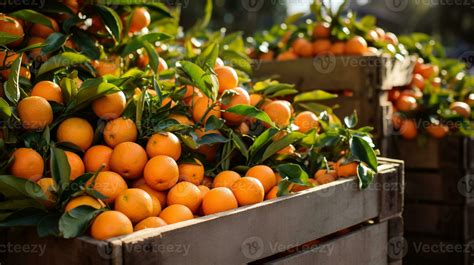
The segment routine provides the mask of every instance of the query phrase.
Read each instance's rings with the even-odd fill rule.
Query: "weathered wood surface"
[[[189,264],[241,264],[261,259],[372,219],[384,219],[400,214],[404,203],[400,197],[403,178],[400,174],[401,161],[382,159],[379,173],[370,187],[365,190],[359,191],[356,178],[345,179],[290,195],[247,207],[203,217],[155,229],[150,229],[105,241],[97,241],[87,237],[70,240],[51,238],[38,239],[33,229],[19,230],[13,229],[7,235],[6,241],[21,244],[28,242],[47,246],[42,256],[34,253],[8,253],[4,264],[70,264]]]
[[[412,70],[414,66],[414,58],[406,58],[402,61],[387,57],[367,56],[319,56],[314,58],[301,58],[296,60],[264,62],[258,62],[254,64],[254,76],[257,78],[266,78],[273,77],[282,82],[296,84],[301,90],[306,91],[317,89],[330,90],[353,89],[363,89],[386,90],[396,86],[403,86],[410,83],[412,76]]]
[[[308,264],[329,265],[333,264],[342,265],[352,265],[356,264],[373,265],[388,265],[388,222],[384,222],[367,226],[343,236],[318,245],[310,249],[304,250],[288,256],[284,257],[265,263],[269,265],[299,265]]]
[[[474,256],[473,252],[474,246],[474,241],[453,241],[441,240],[437,238],[422,236],[416,237],[407,237],[407,253],[403,261],[403,264],[408,265],[445,265],[449,264],[458,265],[470,265],[474,264]]]

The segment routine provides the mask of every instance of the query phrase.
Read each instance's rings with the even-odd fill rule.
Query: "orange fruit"
[[[388,92],[388,100],[392,102],[395,102],[399,98],[401,94],[399,90],[397,89],[393,89]]]
[[[250,101],[250,105],[254,106],[255,107],[261,102],[263,102],[264,98],[262,95],[258,94],[250,94],[249,97]]]
[[[33,36],[38,37],[45,39],[49,37],[49,35],[55,32],[59,32],[60,30],[58,25],[56,21],[49,17],[48,18],[50,21],[52,27],[47,26],[42,24],[37,23],[33,24],[30,30],[30,34]]]
[[[151,196],[144,190],[135,188],[131,188],[124,191],[117,196],[115,200],[114,209],[126,215],[132,222],[132,223],[136,223],[148,217],[152,216],[153,212],[153,201]]]
[[[171,114],[167,117],[170,119],[172,119],[178,122],[179,124],[184,125],[193,126],[194,124],[187,116],[179,114]]]
[[[404,137],[406,139],[412,139],[416,138],[417,134],[417,125],[414,120],[408,119],[404,120],[402,120],[399,131],[403,138]]]
[[[406,112],[415,110],[417,107],[417,102],[415,98],[411,96],[402,95],[397,101],[396,103],[396,107],[398,110]]]
[[[285,127],[289,125],[291,117],[292,112],[290,108],[285,102],[281,100],[277,100],[270,103],[266,105],[263,109],[274,123],[279,127]]]
[[[139,8],[135,8],[132,12],[131,16],[129,32],[132,33],[139,32],[150,25],[151,21],[151,17],[150,14],[146,8],[141,7]]]
[[[78,147],[84,151],[88,149],[92,144],[94,137],[94,131],[92,127],[87,120],[80,118],[70,118],[63,121],[59,126],[56,134],[58,142],[68,142],[73,144]]]
[[[146,148],[147,155],[151,158],[160,155],[165,155],[170,157],[174,159],[174,160],[178,160],[181,155],[182,150],[180,141],[178,137],[174,134],[170,132],[164,132],[162,133],[156,133],[151,136],[147,143]]]
[[[377,34],[379,39],[385,39],[385,32],[382,28],[378,27],[376,27],[375,30]]]
[[[137,231],[150,228],[156,228],[161,227],[167,225],[167,223],[162,219],[158,217],[153,216],[151,217],[146,218],[135,225],[134,230],[135,231]]]
[[[7,16],[4,14],[0,14],[0,32],[15,36],[19,38],[13,42],[9,43],[7,46],[14,48],[20,45],[22,42],[24,35],[24,31],[22,26],[19,22],[19,21],[12,17]]]
[[[337,179],[337,175],[335,171],[329,171],[324,174],[319,174],[316,176],[315,177],[315,181],[316,179],[317,183],[321,185],[329,183],[334,181]]]
[[[161,191],[167,190],[174,186],[178,182],[179,176],[179,171],[178,166],[175,160],[171,157],[162,155],[158,155],[150,159],[146,164],[144,171],[144,177],[147,184],[152,188],[156,190]]]
[[[206,123],[207,119],[211,116],[216,116],[214,117],[220,118],[221,116],[221,109],[219,105],[214,105],[208,112],[207,110],[213,105],[213,101],[210,99],[206,97],[202,97],[202,98],[197,99],[192,108],[192,112],[193,120],[196,122],[200,122],[202,118],[202,123]],[[202,116],[207,115],[204,117]]]
[[[10,167],[10,173],[14,176],[35,181],[39,180],[42,177],[44,169],[44,161],[41,155],[37,152],[31,148],[18,148],[11,154],[14,159]]]
[[[371,30],[370,30],[366,33],[365,38],[367,41],[375,43],[374,42],[380,41],[380,39],[379,35],[375,29]]]
[[[439,67],[435,65],[429,64],[417,63],[415,66],[414,72],[421,75],[426,79],[430,79],[439,75]]]
[[[237,173],[238,172],[227,170],[229,171],[223,171],[216,175],[213,181],[212,186],[212,187],[216,188],[217,187],[222,187],[231,188],[234,183],[242,177]]]
[[[403,96],[408,96],[412,97],[416,99],[421,99],[423,96],[423,94],[420,89],[414,88],[410,89],[406,89],[401,92],[399,98]]]
[[[163,191],[158,191],[153,189],[144,182],[144,183],[133,187],[141,189],[147,192],[152,198],[156,198],[159,204],[159,210],[157,214],[155,214],[157,215],[153,214],[153,216],[156,216],[162,211],[160,210],[165,208],[167,204],[166,199],[167,201],[167,193]],[[158,208],[158,206],[153,207],[156,208]],[[154,212],[155,213],[155,209],[156,210],[155,208]]]
[[[277,195],[278,191],[278,186],[275,186],[266,194],[265,199],[266,200],[274,199],[278,197]]]
[[[194,213],[196,212],[201,204],[202,200],[201,191],[196,185],[190,182],[184,181],[178,183],[171,188],[168,193],[167,198],[167,204],[170,205],[179,204],[183,205],[187,207]]]
[[[392,124],[394,129],[399,129],[401,127],[402,119],[400,115],[400,113],[393,113],[392,118]]]
[[[235,196],[238,202],[239,206],[249,205],[261,202],[265,199],[264,198],[265,194],[264,189],[261,183],[258,179],[251,177],[243,177],[234,182],[231,189]]]
[[[39,185],[47,200],[40,202],[47,208],[51,208],[54,206],[55,200],[55,194],[53,193],[55,190],[55,184],[53,179],[51,178],[41,178],[35,183]]]
[[[295,53],[301,57],[311,57],[313,54],[313,47],[311,43],[312,42],[310,42],[304,38],[299,38],[295,40],[294,40],[292,44],[292,47]]]
[[[197,152],[204,155],[207,161],[211,162],[214,161],[219,147],[221,145],[217,144],[213,144],[213,145],[200,145],[196,151]],[[220,134],[220,132],[215,130],[205,131],[200,129],[196,129],[195,132],[199,138],[202,138],[204,135],[209,134]]]
[[[238,76],[236,71],[231,67],[225,66],[223,66],[214,68],[219,84],[219,93],[221,93],[228,89],[230,89],[234,88],[238,86]]]
[[[91,62],[91,64],[94,68],[98,77],[102,77],[108,75],[119,76],[120,74],[120,65],[113,61],[102,61],[95,60]]]
[[[191,210],[187,207],[183,205],[179,204],[175,204],[167,207],[160,213],[159,217],[164,220],[167,224],[171,224],[180,222],[193,219],[195,217],[194,216]]]
[[[258,165],[251,168],[246,172],[245,176],[253,177],[259,180],[262,184],[264,188],[265,193],[267,193],[271,188],[277,184],[276,181],[276,176],[272,169],[270,167],[263,165]]]
[[[94,239],[99,240],[103,240],[124,235],[129,234],[133,232],[133,227],[132,223],[128,217],[122,213],[118,211],[105,211],[97,216],[93,222],[91,228],[91,235]]]
[[[101,166],[105,166],[101,169],[104,171],[108,171],[110,168],[109,163],[110,165],[110,158],[112,154],[113,150],[109,147],[104,145],[96,145],[88,149],[84,155],[83,160],[85,167],[86,172],[96,172]]]
[[[203,198],[207,193],[208,192],[210,191],[210,188],[204,185],[199,185],[197,186],[201,193],[201,198]]]
[[[410,85],[411,87],[415,87],[421,90],[423,90],[425,86],[425,84],[423,76],[419,74],[414,74]]]
[[[121,143],[128,142],[135,142],[137,138],[138,131],[136,126],[134,122],[130,119],[126,119],[121,117],[108,121],[105,127],[103,132],[104,140],[107,144],[109,146],[113,148],[114,147]]]
[[[119,144],[114,148],[110,158],[110,166],[111,170],[118,173],[122,176],[127,179],[132,179],[139,178],[142,174],[147,163],[147,155],[144,149],[139,145],[135,143],[131,142],[124,142]]]
[[[330,36],[330,24],[326,22],[318,22],[320,23],[316,23],[313,30],[313,37],[316,38],[329,38]]]
[[[62,104],[63,102],[62,92],[61,87],[56,84],[56,83],[49,81],[41,81],[36,84],[33,88],[31,92],[31,96],[38,96],[43,98],[49,101],[53,101]]]
[[[277,152],[277,154],[282,155],[293,155],[295,153],[296,149],[292,144],[289,145],[281,149]]]
[[[451,110],[457,114],[467,119],[471,116],[471,110],[470,106],[467,103],[459,101],[457,102],[453,102],[450,106],[450,110]]]
[[[123,178],[118,174],[114,172],[108,171],[101,171],[96,177],[91,179],[87,182],[87,186],[92,185],[92,188],[97,191],[108,198],[103,201],[107,203],[112,203],[116,198],[119,194],[128,189],[127,184]]]
[[[190,182],[196,185],[200,184],[204,177],[204,171],[205,171],[204,167],[200,161],[196,159],[195,158],[195,163],[180,163],[178,167],[179,167],[179,180],[181,181],[185,181]]]
[[[330,50],[329,48],[329,53],[337,56],[344,55],[346,47],[345,49],[345,45],[346,46],[345,42],[336,42],[332,44]]]
[[[313,49],[313,51],[315,55],[326,54],[330,51],[332,46],[331,42],[327,39],[318,39],[320,40],[316,40],[312,45]]]
[[[232,192],[229,188],[222,187],[212,188],[209,192],[207,192],[202,201],[202,207],[204,215],[208,215],[229,210],[237,208],[238,204],[237,200]]]
[[[338,177],[342,177],[344,178],[348,177],[357,176],[357,171],[358,163],[356,162],[345,163],[345,165],[342,161],[338,161],[337,165],[336,166],[336,173]]]
[[[294,123],[299,127],[299,131],[305,133],[314,128],[318,131],[319,127],[319,120],[317,116],[313,113],[309,111],[305,111],[300,113],[295,117]]]
[[[105,205],[99,200],[90,196],[86,195],[82,195],[71,199],[66,205],[65,208],[65,212],[68,212],[75,208],[80,206],[87,205],[92,207],[96,209],[100,209],[105,207]]]
[[[65,151],[66,156],[69,164],[70,166],[70,175],[68,179],[73,180],[82,175],[85,173],[85,168],[84,164],[82,160],[78,155],[74,153],[69,151]]]
[[[346,54],[351,55],[362,55],[367,52],[368,46],[366,40],[359,36],[354,36],[346,43],[345,52]]]
[[[244,89],[240,87],[236,87],[232,89],[229,90],[236,93],[231,98],[228,103],[224,105],[223,103],[222,108],[224,110],[230,109],[228,108],[238,105],[249,105],[250,103],[250,97],[247,91]],[[239,124],[245,119],[245,116],[240,115],[228,112],[224,112],[222,116],[228,123],[232,125]]]
[[[63,3],[65,5],[72,11],[73,11],[73,13],[77,14],[82,5],[82,0],[64,0]]]
[[[437,138],[439,139],[444,137],[448,134],[449,130],[449,127],[445,125],[441,124],[429,124],[426,128],[426,130],[432,137]]]
[[[293,60],[298,58],[298,55],[293,52],[292,50],[288,50],[288,51],[283,52],[279,54],[276,58],[277,61],[282,61]]]
[[[263,61],[272,61],[274,57],[274,52],[270,50],[271,51],[269,51],[265,53],[260,54],[259,59]]]
[[[17,109],[22,125],[25,129],[38,130],[45,128],[48,125],[52,123],[53,119],[53,112],[50,104],[44,98],[35,96],[31,96],[23,99],[18,103]]]
[[[308,186],[304,185],[294,184],[291,189],[292,192],[297,192],[309,189],[320,184],[314,179],[310,179],[308,180],[309,184]]]
[[[116,93],[106,95],[100,98],[93,101],[92,104],[92,109],[97,116],[102,119],[107,120],[115,119],[120,117],[124,111],[126,106],[126,98],[124,93],[121,91]]]

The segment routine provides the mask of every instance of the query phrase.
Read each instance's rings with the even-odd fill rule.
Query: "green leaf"
[[[64,101],[66,102],[64,103],[68,103],[77,95],[78,91],[77,84],[75,80],[71,78],[67,77],[61,79],[60,84],[61,89]]]
[[[352,136],[349,143],[350,145],[350,149],[353,156],[360,161],[366,163],[370,168],[376,172],[377,172],[378,163],[375,151],[372,149],[368,142],[363,139],[362,137],[356,136]]]
[[[38,75],[41,75],[48,72],[61,68],[73,65],[89,62],[89,58],[84,55],[78,53],[70,52],[65,52],[54,56],[49,59],[43,64],[41,66],[38,71]]]
[[[290,190],[289,189],[291,184],[293,184],[287,179],[289,178],[283,178],[278,184],[278,188],[277,197],[280,197],[289,194]]]
[[[276,167],[276,169],[284,180],[286,177],[291,183],[295,183],[300,185],[311,186],[311,184],[309,181],[309,176],[307,172],[302,169],[300,165],[292,163],[289,163],[285,164],[281,164]]]
[[[97,215],[104,210],[98,210],[90,206],[83,205],[75,208],[68,212],[65,212],[61,217],[59,221],[59,230],[64,238],[74,238],[82,235],[85,233],[93,219]]]
[[[156,32],[152,32],[144,35],[140,35],[133,37],[131,41],[129,41],[122,52],[122,56],[125,56],[138,50],[144,47],[144,42],[148,42],[154,45],[156,41],[157,42],[167,40],[172,38],[172,36],[168,35],[168,34]]]
[[[248,74],[252,74],[252,68],[251,61],[245,53],[240,52],[232,50],[225,50],[220,53],[221,59],[222,59],[228,62],[231,62],[233,67],[241,70]]]
[[[21,39],[21,36],[14,35],[4,32],[0,32],[0,45],[6,45],[13,42],[17,41],[17,40]]]
[[[0,175],[0,187],[1,193],[5,196],[10,199],[17,198],[21,199],[30,198],[35,200],[39,200],[39,201],[47,199],[42,191],[40,186],[34,182],[29,180],[24,179],[9,175]]]
[[[80,30],[75,30],[74,33],[71,38],[74,43],[82,53],[88,57],[93,60],[98,60],[100,57],[100,50],[98,46],[97,41],[90,36],[86,31]]]
[[[17,211],[13,213],[0,222],[0,227],[6,227],[27,226],[36,226],[41,219],[46,215],[46,212],[42,210],[35,208],[26,208]]]
[[[63,150],[52,146],[51,150],[50,165],[51,175],[53,179],[58,186],[59,190],[59,195],[65,186],[69,184],[70,180],[69,178],[71,170],[66,154]]]
[[[29,9],[24,9],[9,14],[10,16],[22,19],[24,21],[41,24],[51,28],[53,28],[51,22],[48,18],[48,17],[36,11]]]
[[[59,200],[61,203],[69,200],[73,194],[74,194],[80,191],[84,188],[85,188],[87,181],[88,181],[95,176],[97,175],[95,174],[90,173],[86,173],[78,177],[71,182],[64,188],[61,194],[61,196]]]
[[[224,127],[224,122],[223,120],[218,118],[213,115],[207,119],[205,126],[205,130],[207,131],[214,130],[219,130]]]
[[[295,95],[294,102],[315,101],[324,100],[337,98],[338,97],[336,94],[332,94],[325,91],[319,90],[315,90],[314,91],[303,93],[300,94],[296,96]]]
[[[96,81],[86,83],[87,81],[83,83],[83,84],[76,97],[74,103],[69,106],[68,112],[73,112],[81,109],[85,107],[91,103],[96,99],[108,94],[119,92],[120,90],[118,87],[112,84],[103,82],[101,79],[93,79]]]
[[[267,113],[262,110],[258,109],[253,106],[249,105],[242,105],[241,104],[233,106],[226,110],[226,112],[232,113],[255,118],[268,124],[271,126],[275,126],[273,122],[267,114]]]
[[[197,56],[196,60],[196,64],[202,68],[204,69],[208,68],[213,69],[219,53],[219,45],[217,41],[215,41],[211,43],[202,51],[202,53]]]
[[[45,215],[38,223],[36,229],[39,237],[54,236],[58,236],[60,235],[59,226],[58,222],[59,222],[61,215],[60,213],[53,213],[51,214]]]
[[[157,52],[154,46],[147,41],[145,41],[144,40],[143,45],[149,57],[150,66],[152,70],[155,74],[158,74],[159,61],[159,57]]]
[[[42,47],[41,51],[45,54],[51,53],[56,51],[60,49],[65,43],[68,37],[68,36],[61,33],[55,32],[48,36],[44,43],[46,45]]]
[[[0,117],[2,117],[4,121],[5,120],[9,119],[12,113],[11,109],[8,103],[2,98],[0,98]]]
[[[218,143],[225,143],[230,141],[229,139],[219,134],[213,133],[209,134],[206,134],[197,141],[198,144],[201,145],[210,145]]]
[[[5,94],[8,99],[15,104],[19,102],[20,96],[19,74],[20,73],[21,61],[23,54],[19,54],[21,55],[15,60],[10,68],[10,72],[9,77],[5,85]]]
[[[217,77],[213,74],[206,72],[201,68],[197,65],[191,62],[187,61],[180,61],[179,64],[180,64],[179,68],[190,78],[194,85],[198,87],[206,96],[213,100],[217,99],[218,91],[218,86],[219,88]]]
[[[18,210],[26,208],[36,208],[41,209],[44,207],[37,200],[31,199],[9,199],[0,203],[0,211],[10,210]]]
[[[357,126],[358,120],[357,112],[358,111],[354,110],[353,114],[344,118],[344,122],[347,128],[351,128],[349,129],[355,128],[356,124]]]
[[[365,164],[361,163],[360,163],[357,168],[357,173],[359,181],[359,187],[360,189],[364,189],[368,187],[369,185],[373,180],[375,175],[375,171],[367,167]]]
[[[271,141],[273,136],[278,132],[278,129],[274,128],[269,128],[258,136],[254,141],[252,145],[249,148],[249,154],[251,157],[255,154],[264,146],[269,142]]]
[[[234,144],[241,153],[247,160],[249,156],[249,151],[246,145],[239,135],[233,132],[231,132],[230,135],[229,135]]]
[[[292,132],[287,135],[281,139],[270,144],[265,151],[262,157],[259,161],[260,164],[282,149],[304,138],[305,134],[297,132]]]
[[[104,5],[95,5],[93,6],[103,23],[106,29],[116,41],[120,41],[123,27],[122,22],[118,14],[112,9],[111,8]]]

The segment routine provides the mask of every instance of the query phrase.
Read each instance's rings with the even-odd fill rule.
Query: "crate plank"
[[[306,250],[281,258],[265,263],[269,265],[285,265],[312,264],[329,265],[333,264],[344,265],[381,265],[388,264],[387,256],[388,254],[387,242],[388,234],[388,222],[385,222],[377,224],[371,225],[352,232],[346,235],[318,245],[311,249]]]

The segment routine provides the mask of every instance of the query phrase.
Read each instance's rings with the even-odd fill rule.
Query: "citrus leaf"
[[[0,45],[6,45],[10,43],[14,42],[22,38],[20,37],[22,36],[14,35],[10,34],[5,32],[0,32]]]
[[[370,168],[376,172],[377,172],[378,163],[377,160],[376,154],[375,152],[367,141],[365,141],[362,137],[356,136],[352,136],[349,142],[351,152],[354,157],[360,161],[366,163],[369,167]]]
[[[371,169],[366,166],[365,164],[361,163],[360,163],[357,168],[357,174],[359,181],[359,187],[360,189],[364,189],[368,187],[371,182],[373,181],[375,174],[374,170]]]
[[[143,45],[148,55],[149,59],[150,66],[152,70],[155,74],[158,74],[159,60],[159,56],[154,46],[147,41],[145,41],[144,40]]]
[[[283,178],[278,184],[278,188],[277,197],[280,197],[289,194],[290,190],[289,189],[291,184],[293,184],[287,179],[289,178]]]
[[[54,213],[46,215],[38,222],[36,229],[39,237],[54,236],[59,236],[60,234],[58,223],[61,216],[61,214],[59,213]]]
[[[302,133],[296,132],[292,132],[281,139],[270,144],[265,151],[262,157],[259,161],[260,164],[282,149],[304,138],[306,135]]]
[[[77,95],[75,99],[74,104],[70,104],[68,112],[73,112],[81,109],[85,107],[91,103],[96,99],[108,94],[119,92],[120,90],[118,87],[112,84],[103,82],[102,79],[91,79],[90,82],[85,81],[82,86]]]
[[[54,56],[49,59],[43,64],[41,66],[38,71],[38,75],[41,75],[48,72],[61,68],[73,65],[89,62],[89,58],[84,55],[78,53],[70,52],[65,52]]]
[[[258,136],[254,141],[252,145],[249,148],[249,156],[251,157],[255,154],[264,146],[269,142],[271,141],[273,136],[278,132],[278,129],[274,128],[269,128]]]
[[[303,93],[300,94],[296,96],[295,95],[294,102],[315,101],[324,100],[337,98],[338,97],[336,94],[332,94],[325,91],[319,90],[315,90],[314,91]]]
[[[279,173],[283,179],[288,178],[286,179],[292,183],[295,183],[300,185],[311,186],[311,183],[309,181],[309,176],[307,172],[303,170],[300,165],[292,163],[289,163],[285,164],[281,164],[276,167],[276,169]]]
[[[213,133],[209,134],[206,134],[197,141],[197,144],[202,145],[210,145],[218,143],[225,143],[230,141],[229,139],[219,134]]]
[[[9,77],[5,85],[5,94],[8,99],[12,102],[16,104],[19,101],[20,97],[19,74],[20,74],[21,61],[23,54],[21,54],[18,57],[13,63],[10,68],[10,72]]]
[[[347,128],[353,128],[357,125],[358,121],[357,111],[355,109],[353,113],[353,114],[344,118],[344,124],[345,124]]]
[[[186,61],[179,61],[179,68],[191,79],[192,83],[196,85],[206,96],[213,100],[217,99],[218,90],[218,86],[219,88],[217,77],[213,74],[206,72],[200,67],[192,62]]]
[[[104,5],[95,5],[93,6],[103,23],[106,29],[109,33],[116,41],[120,41],[121,37],[122,29],[123,27],[122,22],[118,14],[112,9],[111,8]]]
[[[97,41],[90,36],[86,31],[82,30],[74,30],[74,33],[71,38],[74,43],[82,53],[93,60],[96,60],[100,58],[100,50],[98,46]]]
[[[27,226],[33,226],[37,225],[40,220],[47,214],[45,211],[35,208],[25,208],[14,212],[0,222],[0,227],[6,227]]]
[[[1,117],[5,120],[6,120],[11,117],[12,112],[10,107],[8,103],[2,98],[0,98],[0,117]]]
[[[213,68],[217,59],[219,52],[219,45],[217,41],[215,41],[211,43],[202,51],[202,53],[197,56],[196,60],[196,64],[202,68]]]
[[[249,59],[245,53],[240,52],[232,50],[225,50],[220,53],[220,57],[224,60],[230,62],[232,62],[232,66],[237,69],[239,69],[248,74],[252,74],[252,67],[250,59]]]
[[[48,36],[48,38],[44,41],[44,45],[41,49],[42,53],[46,54],[54,52],[60,49],[65,43],[68,37],[68,36],[61,33],[55,32]]]
[[[60,217],[59,222],[59,230],[64,238],[74,238],[83,235],[86,231],[95,216],[105,210],[99,209],[99,210],[87,205],[83,205],[75,208],[68,212],[66,212]]]
[[[150,43],[153,44],[156,42],[167,40],[172,38],[173,37],[169,35],[164,33],[153,32],[148,34],[136,36],[130,41],[128,43],[125,47],[121,54],[125,56],[138,50],[142,48],[145,41]]]
[[[22,19],[24,21],[41,24],[46,26],[50,28],[54,28],[53,27],[48,17],[36,11],[29,9],[24,9],[9,14],[10,16]]]
[[[52,146],[51,150],[50,165],[51,175],[53,179],[59,188],[59,194],[61,194],[63,188],[69,184],[70,180],[69,178],[71,170],[66,154],[63,150]]]
[[[15,199],[11,200],[11,199],[6,201],[0,202],[0,209],[1,211],[10,210],[18,210],[31,207],[32,208],[36,208],[40,209],[44,208],[37,200],[29,199]]]
[[[39,201],[47,199],[42,191],[40,186],[34,182],[29,180],[9,175],[0,175],[0,188],[1,192],[6,198],[13,199],[17,198],[20,199],[30,198],[35,200],[39,200]]]
[[[265,112],[250,105],[243,105],[239,104],[231,107],[225,111],[227,112],[241,115],[255,118],[268,124],[271,126],[275,126],[273,122],[270,118]]]

